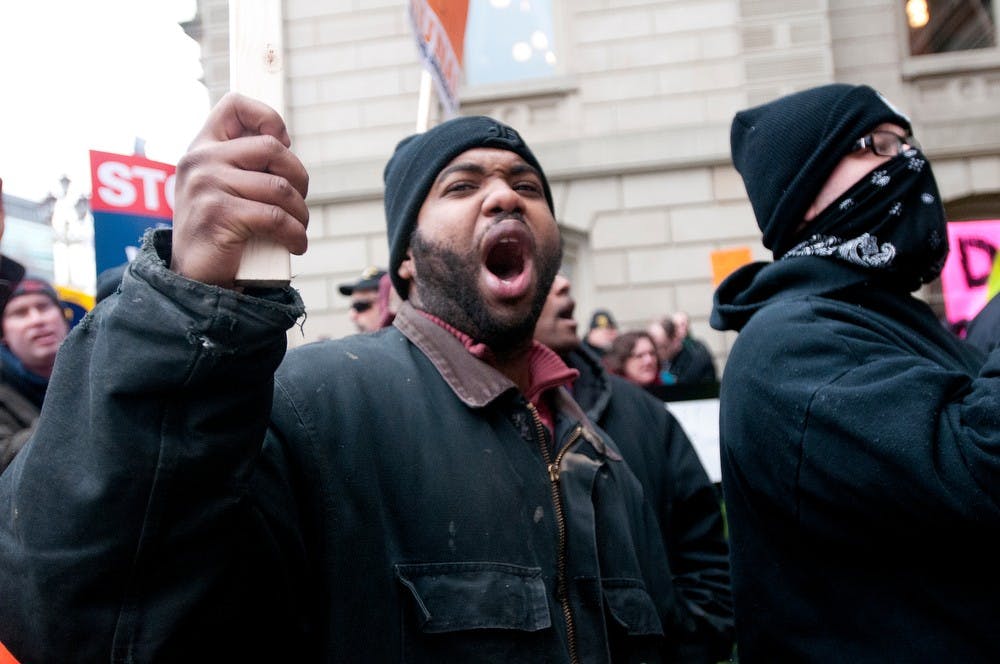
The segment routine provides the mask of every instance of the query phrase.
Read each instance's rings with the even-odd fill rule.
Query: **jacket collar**
[[[477,408],[486,406],[508,391],[517,391],[516,385],[500,372],[471,354],[457,337],[417,311],[407,300],[402,305],[392,325],[424,353],[459,399],[468,406]],[[584,437],[598,453],[613,459],[619,458],[612,448],[607,447],[591,421],[565,388],[558,388],[554,398],[554,407],[557,412],[573,421],[580,423]]]
[[[509,390],[517,390],[516,385],[500,372],[471,354],[454,335],[421,314],[407,301],[402,304],[393,322],[395,327],[425,354],[460,400],[469,407],[484,407]]]

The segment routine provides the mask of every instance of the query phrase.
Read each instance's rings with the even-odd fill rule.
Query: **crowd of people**
[[[716,388],[718,383],[714,359],[708,347],[690,333],[689,316],[682,311],[652,320],[645,329],[620,330],[608,310],[601,310],[594,315],[587,337],[590,347],[602,356],[605,365],[609,371],[643,387],[662,394],[656,387],[667,386]],[[594,338],[595,322],[603,327],[601,345],[589,341]]]
[[[960,341],[912,293],[939,274],[949,247],[940,196],[907,117],[869,86],[834,84],[802,91],[737,113],[731,125],[732,157],[773,260],[746,265],[724,280],[714,295],[711,326],[739,332],[721,377],[683,312],[653,319],[645,329],[620,330],[610,310],[594,311],[586,334],[578,334],[570,281],[560,273],[562,244],[544,168],[515,129],[489,117],[458,117],[400,141],[383,170],[389,263],[340,286],[359,334],[287,350],[285,333],[305,312],[295,289],[237,287],[234,276],[247,238],[264,237],[299,255],[306,250],[308,177],[278,113],[258,101],[230,93],[215,107],[178,168],[173,228],[148,233],[138,258],[107,280],[106,296],[70,334],[52,287],[2,257],[2,388],[19,397],[23,411],[7,407],[0,477],[0,642],[23,662],[118,661],[694,662],[996,662],[1000,635],[993,625],[1000,574],[991,558],[1000,516],[1000,351]],[[707,384],[719,389],[723,496],[710,482],[687,436],[652,387]]]

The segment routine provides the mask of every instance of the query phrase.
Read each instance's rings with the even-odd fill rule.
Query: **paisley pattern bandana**
[[[926,158],[919,150],[912,148],[876,168],[818,215],[809,225],[811,236],[788,251],[781,259],[803,256],[833,257],[868,269],[879,271],[911,291],[936,278],[940,273],[948,253],[946,221],[936,183]]]

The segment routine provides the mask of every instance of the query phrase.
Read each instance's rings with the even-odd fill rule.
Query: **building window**
[[[910,55],[921,55],[997,47],[997,31],[994,4],[994,0],[906,0],[905,10],[909,31]]]
[[[464,46],[465,83],[469,86],[485,85],[552,76],[556,73],[557,56],[552,17],[552,0],[470,0]]]

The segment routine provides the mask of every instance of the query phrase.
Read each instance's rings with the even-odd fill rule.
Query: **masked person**
[[[270,107],[235,94],[217,104],[178,168],[174,228],[151,235],[127,270],[118,294],[104,301],[70,336],[48,390],[53,410],[0,481],[0,641],[22,661],[131,661],[541,662],[670,661],[676,653],[680,614],[660,531],[638,481],[611,444],[562,387],[573,372],[550,350],[532,340],[535,323],[562,258],[549,183],[530,149],[512,128],[486,117],[460,117],[400,142],[384,171],[390,277],[403,302],[390,328],[286,351],[286,331],[304,312],[294,289],[233,288],[243,242],[264,236],[299,254],[306,250],[307,173],[292,151],[282,120]]]
[[[729,522],[738,647],[741,662],[995,662],[1000,654],[1000,633],[996,627],[1000,572],[994,557],[1000,519],[1000,353],[984,357],[958,341],[912,291],[939,275],[948,251],[945,216],[930,165],[912,137],[910,120],[870,87],[834,84],[799,92],[736,114],[731,130],[732,160],[743,179],[764,240],[776,261],[746,265],[718,286],[711,322],[716,329],[739,331],[722,379],[720,428],[724,494]]]

